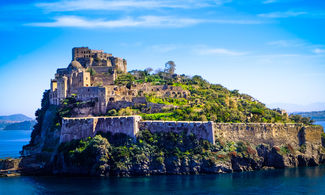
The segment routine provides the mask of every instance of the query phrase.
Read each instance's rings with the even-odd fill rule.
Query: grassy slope
[[[206,120],[218,122],[264,122],[268,123],[279,122],[283,122],[287,123],[292,122],[301,122],[307,124],[311,123],[310,119],[297,116],[292,116],[288,117],[286,114],[282,115],[278,111],[267,108],[265,105],[247,94],[240,94],[237,89],[231,91],[219,84],[212,84],[198,76],[189,77],[184,75],[168,75],[167,73],[161,72],[154,74],[149,74],[145,71],[132,71],[129,73],[118,77],[116,84],[123,85],[130,88],[136,83],[150,83],[153,85],[161,85],[163,84],[175,86],[179,86],[186,90],[190,91],[191,96],[187,99],[181,98],[160,98],[152,94],[147,94],[146,97],[147,101],[154,103],[177,106],[177,108],[166,109],[158,113],[152,113],[140,106],[112,112],[109,112],[109,115],[120,114],[126,115],[135,114],[140,114],[144,119],[153,120],[173,120],[177,121],[182,120],[192,120],[197,121]]]

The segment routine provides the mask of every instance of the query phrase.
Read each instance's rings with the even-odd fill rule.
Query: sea
[[[325,194],[325,166],[314,167],[291,168],[272,170],[265,170],[239,173],[223,174],[201,175],[181,175],[159,176],[119,178],[72,177],[59,177],[55,176],[47,177],[22,176],[18,177],[0,177],[0,195],[43,194],[133,194],[131,195],[142,194],[238,194]],[[0,158],[11,157],[18,157],[22,146],[29,142],[31,131],[17,130],[7,130],[9,131],[0,130]],[[325,121],[316,123],[325,126]]]

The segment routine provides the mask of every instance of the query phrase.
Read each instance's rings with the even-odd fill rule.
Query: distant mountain
[[[309,117],[316,121],[325,121],[325,109],[324,111],[320,111],[306,112],[298,112],[294,114],[298,114],[304,117]]]
[[[20,122],[9,124],[6,126],[5,126],[3,130],[32,130],[34,125],[36,124],[36,121],[32,120],[33,121],[26,121]]]
[[[7,121],[18,122],[29,121],[33,120],[33,119],[29,117],[22,114],[14,114],[12,115],[4,116],[0,116],[0,121]]]

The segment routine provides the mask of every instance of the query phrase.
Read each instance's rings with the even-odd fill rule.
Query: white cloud
[[[206,22],[221,24],[261,24],[265,22],[258,20],[257,20],[206,20]]]
[[[177,17],[165,16],[143,16],[135,18],[129,17],[124,18],[115,20],[95,19],[87,19],[82,17],[76,16],[63,16],[61,17],[55,18],[55,21],[49,22],[30,23],[25,25],[31,26],[48,27],[71,27],[94,28],[108,28],[131,27],[181,27],[193,25],[203,23],[231,24],[257,24],[261,23],[260,21],[242,20],[208,20],[188,18]]]
[[[313,53],[318,54],[325,54],[325,49],[321,49],[317,48],[313,50]]]
[[[56,18],[56,21],[52,22],[33,23],[27,24],[31,26],[48,27],[71,27],[94,28],[108,28],[131,27],[159,27],[163,26],[170,27],[180,27],[197,24],[201,22],[201,20],[186,18],[162,17],[158,16],[144,16],[136,18],[127,17],[127,18],[115,20],[110,20],[98,19],[90,20],[75,16],[65,16]]]
[[[147,9],[168,8],[195,8],[221,5],[225,3],[231,2],[231,0],[119,0],[121,1],[115,0],[91,0],[93,1],[85,0],[61,0],[56,2],[44,3],[39,3],[35,4],[36,6],[44,9],[48,11],[66,11],[89,10],[115,10],[138,9]]]
[[[222,48],[198,48],[194,50],[196,51],[195,52],[201,55],[221,55],[234,56],[238,56],[248,54],[244,52],[239,52],[235,51]]]
[[[269,45],[279,47],[298,47],[303,46],[306,44],[300,41],[288,40],[276,40],[278,41],[273,41],[266,43]]]
[[[306,12],[298,12],[292,11],[289,11],[285,12],[274,12],[268,13],[258,14],[258,16],[268,18],[283,18],[294,17],[309,14]]]

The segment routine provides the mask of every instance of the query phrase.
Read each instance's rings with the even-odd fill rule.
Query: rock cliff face
[[[324,162],[324,154],[323,149],[315,151],[311,154],[305,151],[293,149],[290,145],[272,146],[265,144],[255,145],[245,142],[219,142],[214,145],[206,141],[200,141],[193,137],[189,136],[170,133],[159,133],[154,134],[144,131],[138,135],[137,142],[132,144],[125,142],[122,145],[115,143],[117,137],[103,136],[98,136],[83,142],[73,141],[73,143],[66,144],[60,148],[57,156],[52,165],[52,171],[56,174],[81,175],[106,176],[132,176],[145,175],[168,174],[196,174],[225,173],[257,170],[269,168],[279,168],[303,166],[315,166]]]

